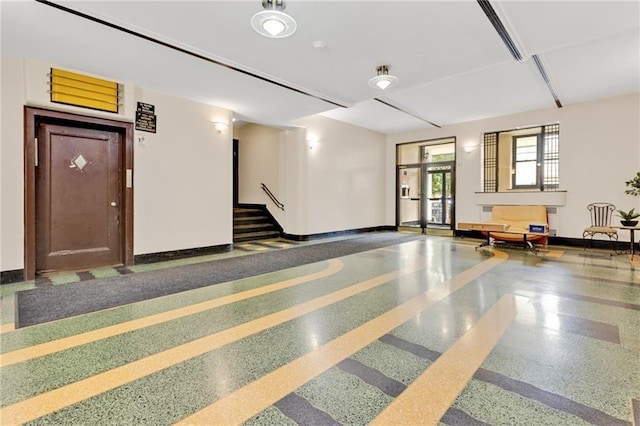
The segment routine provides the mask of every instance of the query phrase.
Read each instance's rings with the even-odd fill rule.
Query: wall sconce
[[[213,125],[216,131],[219,133],[227,129],[228,125],[227,123],[223,122],[213,122]]]
[[[317,146],[318,141],[315,139],[309,138],[311,139],[307,139],[306,141],[309,148],[310,149],[312,149]]]
[[[465,153],[470,153],[474,150],[475,150],[477,146],[475,145],[467,145],[462,147]]]

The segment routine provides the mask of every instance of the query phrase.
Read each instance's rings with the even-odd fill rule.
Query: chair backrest
[[[612,215],[616,208],[614,204],[608,203],[599,202],[597,203],[592,203],[587,206],[590,213],[591,226],[606,227],[611,226]]]

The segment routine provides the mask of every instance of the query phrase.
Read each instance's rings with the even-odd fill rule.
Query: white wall
[[[316,146],[311,150],[304,144],[298,144],[299,148],[306,153],[306,184],[303,190],[307,200],[306,227],[302,234],[312,234],[386,225],[384,213],[386,204],[395,202],[395,196],[387,200],[384,187],[388,179],[395,181],[394,174],[386,175],[384,166],[386,158],[385,135],[317,115],[294,121],[295,125],[305,128],[307,137],[318,140]]]
[[[119,82],[124,85],[125,99],[124,107],[118,115],[51,103],[48,96],[47,75],[52,64],[27,59],[2,57],[0,167],[0,271],[6,271],[24,268],[24,211],[23,136],[24,128],[23,107],[27,105],[133,122],[136,102],[141,101],[155,105],[157,118],[157,134],[134,132],[134,254],[139,254],[232,243],[232,159],[231,130],[216,133],[211,124],[214,120],[230,122],[231,114],[228,110],[191,102],[137,88],[128,82]],[[144,144],[137,142],[139,136],[145,136]]]
[[[307,235],[380,226],[385,225],[384,211],[386,202],[385,195],[385,135],[320,116],[311,116],[293,122],[294,128],[282,130],[256,125],[244,126],[237,132],[240,148],[240,183],[239,199],[241,203],[251,203],[266,204],[288,234]],[[285,212],[276,210],[259,188],[259,182],[265,182],[285,206]],[[316,147],[310,149],[306,139],[313,139],[317,141]]]
[[[264,183],[279,201],[285,205],[285,210],[287,203],[285,181],[280,176],[281,168],[285,166],[283,158],[285,131],[276,128],[253,124],[246,124],[236,131],[234,136],[238,139],[239,162],[238,167],[239,180],[238,185],[238,201],[242,204],[264,204],[277,221],[284,227],[286,209],[284,212],[275,205],[261,188],[260,184]]]
[[[453,136],[457,136],[458,152],[457,156],[456,221],[461,222],[471,222],[483,219],[481,206],[476,193],[480,191],[481,161],[480,148],[483,133],[560,122],[560,188],[566,191],[566,204],[557,208],[557,216],[550,219],[550,225],[557,228],[558,237],[581,238],[583,229],[589,222],[586,205],[596,201],[608,201],[623,209],[640,208],[640,197],[626,196],[624,182],[633,177],[640,168],[640,93],[591,102],[569,105],[560,109],[554,108],[445,126],[439,129],[430,129],[387,136],[387,177],[395,174],[395,145],[399,143]],[[395,205],[391,202],[386,205],[386,221],[391,223],[395,222]],[[387,198],[391,200],[395,197],[395,182],[390,178],[386,184]],[[543,203],[533,193],[528,199],[530,204]],[[469,145],[478,146],[471,152],[466,154],[462,148]],[[621,239],[628,239],[628,235],[621,233]]]
[[[283,226],[286,232],[293,235],[309,235],[308,212],[308,201],[309,195],[307,189],[308,174],[307,172],[308,168],[307,164],[309,155],[309,151],[306,143],[306,129],[302,128],[293,128],[283,132],[284,140],[284,147],[281,158],[284,165],[281,169],[280,177],[285,194],[285,219]]]
[[[23,110],[25,89],[24,84],[24,65],[22,60],[12,58],[2,57],[1,67],[0,106],[0,245],[0,271],[19,269],[23,268],[24,246],[23,239],[24,231],[23,206],[24,202],[22,180],[23,182]]]
[[[231,122],[230,111],[145,90],[138,90],[136,100],[154,105],[157,118],[157,133],[135,132],[134,171],[134,253],[141,254],[227,244],[232,243],[232,145],[231,128],[218,133],[213,127],[212,121]],[[136,142],[141,135],[146,139],[143,143]]]

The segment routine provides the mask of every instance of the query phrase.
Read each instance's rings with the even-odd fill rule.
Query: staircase
[[[281,228],[268,212],[265,206],[253,206],[251,207],[244,207],[234,208],[233,231],[233,241],[238,242],[253,241],[263,239],[278,238],[281,234]]]

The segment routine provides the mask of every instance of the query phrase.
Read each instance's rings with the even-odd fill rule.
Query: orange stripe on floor
[[[7,333],[5,332],[10,332],[15,330],[15,323],[11,322],[13,323],[8,323],[0,325],[0,334]]]
[[[328,266],[321,271],[235,294],[153,315],[146,317],[99,329],[14,351],[4,354],[0,354],[0,366],[7,366],[28,360],[93,342],[187,316],[233,303],[291,287],[332,275],[340,271],[344,266],[343,262],[336,259],[328,260]]]
[[[215,424],[239,424],[246,421],[338,363],[370,344],[381,336],[391,331],[464,286],[482,274],[501,263],[507,256],[503,252],[492,258],[463,272],[428,292],[419,295],[364,324],[249,384],[176,424],[183,425],[195,424],[208,425],[215,419]]]
[[[0,354],[0,366],[5,366],[14,364],[82,345],[155,325],[226,305],[312,281],[332,275],[340,271],[344,266],[341,260],[331,259],[327,267],[321,271],[277,283],[199,303],[138,319],[87,332],[18,350],[4,354]]]
[[[370,424],[373,425],[434,425],[438,423],[470,380],[516,317],[516,298],[512,295],[505,295],[469,330],[444,353]]]
[[[315,299],[213,334],[147,357],[39,395],[5,407],[0,408],[0,419],[7,423],[21,423],[30,421],[92,397],[208,352],[304,315],[389,282],[402,276],[410,274],[426,267],[426,263],[423,259],[411,266],[398,271],[387,273]]]

